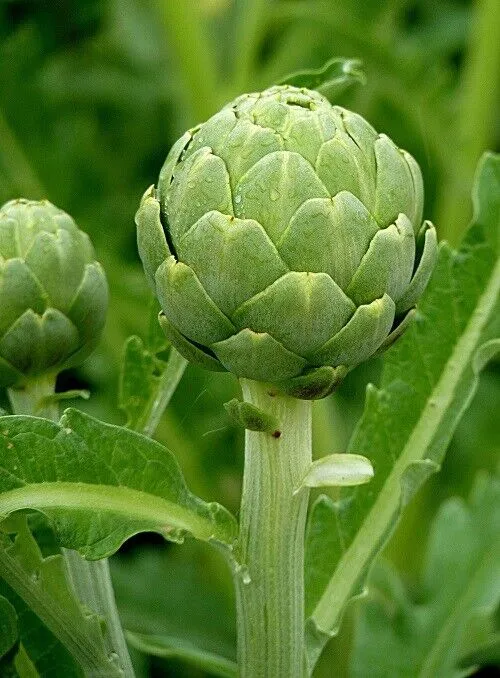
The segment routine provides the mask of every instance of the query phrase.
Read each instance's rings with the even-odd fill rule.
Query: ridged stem
[[[240,518],[240,531],[238,554],[242,567],[235,572],[237,599],[238,661],[241,678],[303,678],[305,674],[304,661],[304,535],[309,492],[305,489],[295,493],[311,463],[311,403],[279,394],[264,384],[248,380],[241,380],[244,400],[273,415],[279,421],[279,430],[275,432],[258,432],[246,431],[244,476]]]
[[[82,558],[78,552],[62,548],[62,552],[69,581],[75,594],[82,604],[104,618],[106,625],[105,642],[110,656],[115,654],[124,678],[134,678],[134,673],[115,601],[108,560],[88,561]],[[8,391],[14,414],[23,414],[48,418],[58,422],[58,404],[49,398],[55,393],[55,375],[48,375],[30,381],[23,389],[12,389]]]

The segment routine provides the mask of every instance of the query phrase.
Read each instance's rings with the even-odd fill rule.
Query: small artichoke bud
[[[53,374],[83,361],[97,344],[104,326],[108,299],[107,283],[103,269],[95,259],[93,247],[87,235],[79,229],[70,216],[47,201],[36,202],[21,199],[8,202],[0,210],[0,385],[6,387],[22,387],[25,382],[44,374]]]
[[[378,134],[361,116],[332,104],[318,92],[283,84],[259,93],[242,95],[204,123],[189,131],[173,146],[160,173],[158,185],[146,191],[137,215],[138,245],[145,272],[161,304],[163,329],[182,355],[208,368],[229,370],[240,377],[275,383],[285,390],[299,378],[304,397],[323,397],[329,389],[307,387],[317,368],[332,367],[332,389],[337,377],[391,343],[391,338],[422,294],[433,268],[437,254],[436,230],[428,221],[421,225],[423,202],[422,176],[415,160],[383,134]]]

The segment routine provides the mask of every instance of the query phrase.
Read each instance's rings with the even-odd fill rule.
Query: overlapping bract
[[[310,373],[323,365],[346,370],[366,359],[390,339],[425,288],[436,258],[436,232],[428,221],[421,227],[423,192],[421,173],[415,160],[384,135],[380,135],[360,116],[331,104],[317,92],[280,85],[260,93],[241,96],[203,124],[185,134],[172,149],[161,172],[157,188],[146,192],[137,215],[139,250],[147,276],[163,307],[162,325],[169,338],[183,355],[210,369],[226,369],[241,377],[281,383]]]
[[[48,372],[56,373],[65,367],[80,363],[96,345],[104,325],[107,308],[108,292],[104,271],[95,259],[93,247],[87,235],[78,228],[70,216],[47,201],[14,200],[7,203],[0,209],[0,386],[20,386],[29,379]]]

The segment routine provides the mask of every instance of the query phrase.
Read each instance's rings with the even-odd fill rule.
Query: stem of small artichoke
[[[238,549],[239,562],[243,564],[234,572],[237,598],[238,661],[241,678],[303,678],[305,674],[304,653],[304,537],[309,492],[305,488],[296,493],[311,463],[311,402],[299,400],[280,394],[267,384],[241,379],[244,400],[275,417],[279,423],[279,429],[271,432],[246,431],[245,448],[245,460]]]
[[[78,552],[62,548],[62,555],[64,559],[68,580],[77,598],[85,606],[105,619],[106,627],[105,641],[110,658],[115,655],[124,678],[134,678],[134,672],[117,609],[110,573],[108,560],[86,561]],[[50,398],[55,394],[56,374],[48,374],[32,380],[22,389],[9,389],[8,393],[14,414],[21,414],[42,417],[58,422],[59,418],[58,403]]]

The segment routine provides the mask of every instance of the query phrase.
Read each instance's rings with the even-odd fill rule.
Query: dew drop
[[[234,201],[236,204],[240,204],[242,200],[242,196],[238,194],[234,197]]]

